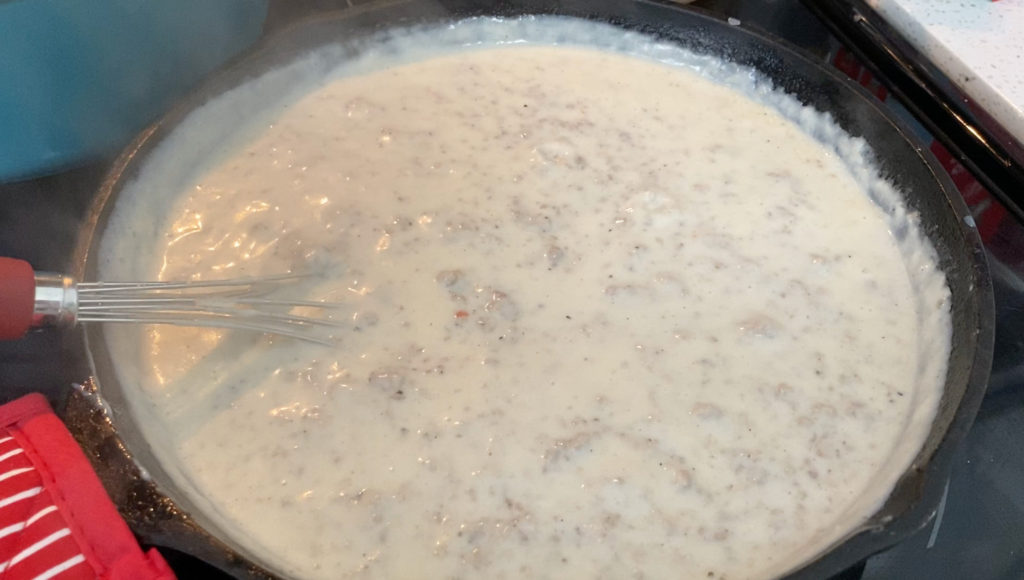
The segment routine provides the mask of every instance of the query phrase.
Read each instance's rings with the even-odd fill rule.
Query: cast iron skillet
[[[469,0],[399,0],[375,3],[325,15],[297,24],[268,40],[216,76],[140,136],[123,152],[100,188],[84,227],[75,262],[79,279],[97,279],[94,256],[105,221],[123,186],[134,178],[152,150],[194,109],[212,97],[323,45],[361,37],[386,27],[445,21],[454,18],[479,15],[562,14],[583,17],[643,31],[676,42],[695,51],[717,55],[755,68],[805,103],[829,114],[850,134],[863,137],[874,147],[882,172],[906,195],[910,209],[919,213],[923,228],[937,249],[952,292],[953,343],[945,391],[928,440],[883,507],[860,530],[793,574],[791,578],[821,578],[835,575],[925,526],[933,517],[948,476],[952,453],[971,425],[987,384],[993,340],[993,298],[982,245],[963,203],[949,179],[932,156],[903,125],[893,119],[858,85],[790,48],[784,42],[730,24],[719,17],[665,3],[646,1],[585,0],[492,2]],[[94,422],[76,428],[121,511],[144,542],[173,548],[196,556],[240,578],[270,578],[273,562],[235,546],[173,484],[140,434],[123,396],[132,385],[118,385],[109,353],[105,350],[101,327],[91,325],[79,336],[92,362],[93,389],[98,383],[107,411],[93,413]],[[149,480],[139,476],[139,466],[151,475]]]

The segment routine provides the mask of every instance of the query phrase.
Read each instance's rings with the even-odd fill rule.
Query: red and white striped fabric
[[[0,407],[0,580],[75,580],[100,578],[114,580],[173,580],[174,575],[155,549],[144,553],[106,493],[81,450],[41,395],[29,395]]]

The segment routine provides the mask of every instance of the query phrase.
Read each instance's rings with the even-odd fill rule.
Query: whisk
[[[335,343],[315,328],[340,325],[327,317],[305,316],[290,313],[295,307],[306,307],[319,315],[339,304],[324,302],[265,298],[273,289],[302,278],[303,274],[293,274],[191,282],[77,282],[72,278],[58,273],[37,272],[24,260],[0,257],[0,340],[20,339],[30,328],[50,326],[72,326],[80,322],[160,324],[231,329],[278,335],[328,345]]]

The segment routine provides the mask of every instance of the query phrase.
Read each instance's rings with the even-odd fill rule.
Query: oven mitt
[[[81,449],[41,394],[30,394],[0,407],[0,580],[47,579],[174,580],[173,572],[155,549],[144,552],[109,498]]]

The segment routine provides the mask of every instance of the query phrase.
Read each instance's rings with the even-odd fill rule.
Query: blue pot
[[[116,151],[198,81],[204,75],[256,41],[261,32],[267,9],[267,0],[0,0],[0,182],[27,178],[73,166]]]

